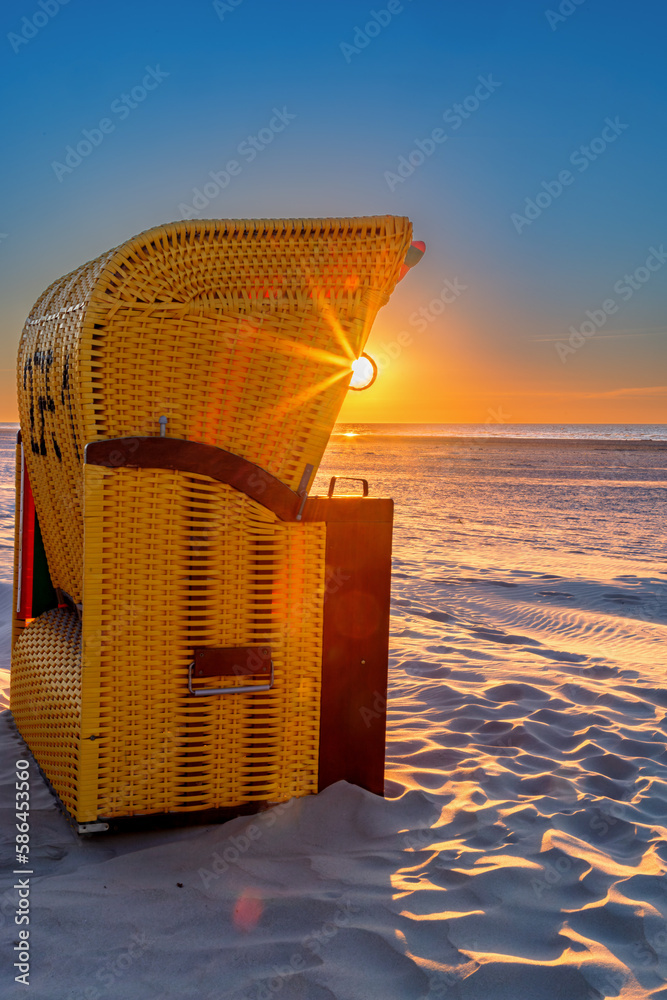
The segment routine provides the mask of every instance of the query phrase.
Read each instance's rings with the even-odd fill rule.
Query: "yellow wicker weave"
[[[15,645],[12,657],[11,680],[11,707],[19,730],[68,810],[76,816],[78,812],[80,766],[81,668],[81,629],[77,614],[64,609],[58,609],[44,613],[25,627]]]
[[[84,449],[90,441],[160,435],[159,416],[167,416],[167,436],[215,446],[261,467],[293,490],[306,490],[312,481],[346,391],[353,361],[363,350],[374,316],[394,287],[412,235],[408,219],[379,217],[361,219],[182,222],[148,231],[54,283],[39,299],[26,323],[19,352],[19,402],[25,454],[52,581],[83,608],[81,623],[74,609],[60,608],[16,628],[12,672],[12,708],[19,728],[67,808],[78,821],[282,800],[317,790],[318,747],[326,525],[286,521],[240,491],[207,475],[160,469],[84,465]],[[188,691],[188,666],[195,647],[270,646],[275,682],[271,691],[199,698]],[[224,686],[241,686],[245,680],[231,677]]]
[[[321,600],[324,588],[324,524],[283,524],[270,512],[231,487],[206,478],[161,470],[85,468],[86,545],[84,594],[83,665],[86,687],[83,702],[83,740],[92,740],[99,756],[98,799],[81,803],[96,815],[114,816],[143,811],[189,810],[260,800],[278,801],[316,789],[321,645]],[[275,683],[270,692],[196,699],[188,694],[187,670],[194,646],[235,646],[268,644],[273,652]],[[314,595],[315,604],[303,621],[303,594]],[[115,543],[127,523],[134,526],[122,549]],[[186,747],[188,751],[167,767],[167,759]],[[241,686],[244,678],[230,678],[224,686]]]
[[[169,436],[216,445],[259,465],[295,490],[311,465],[305,485],[310,486],[346,392],[352,360],[361,354],[378,308],[388,300],[412,237],[409,220],[390,216],[353,219],[188,221],[148,231],[54,283],[39,299],[26,322],[19,353],[19,408],[37,509],[52,512],[42,534],[54,583],[81,602],[83,521],[81,468],[85,443],[98,439],[157,434],[159,416],[167,415]]]

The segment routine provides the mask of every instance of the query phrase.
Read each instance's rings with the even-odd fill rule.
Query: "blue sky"
[[[275,2],[258,0],[86,3],[82,0],[7,0],[0,13],[0,63],[5,149],[2,161],[0,377],[0,419],[14,419],[14,359],[23,321],[36,298],[52,280],[144,229],[184,217],[183,207],[232,159],[240,166],[223,191],[208,200],[201,217],[286,217],[386,214],[409,215],[428,252],[381,312],[368,347],[385,359],[376,388],[355,395],[342,414],[352,420],[485,420],[498,411],[514,421],[662,422],[666,421],[665,264],[644,275],[645,260],[667,240],[664,168],[667,118],[664,48],[667,8],[656,0],[633,6],[619,0],[404,2]],[[579,347],[572,334],[610,298],[618,308]],[[98,142],[65,172],[67,149],[92,138]],[[446,135],[420,163],[417,140],[427,149],[434,128]],[[466,289],[439,311],[446,281]],[[405,329],[413,336],[396,359],[388,348]],[[614,286],[638,272],[637,287],[627,299]],[[397,182],[398,165],[410,159],[418,166]],[[244,142],[258,134],[256,154],[251,161]],[[526,202],[538,197],[533,219],[526,221]],[[557,190],[562,170],[572,178]],[[456,104],[471,109],[457,119]]]

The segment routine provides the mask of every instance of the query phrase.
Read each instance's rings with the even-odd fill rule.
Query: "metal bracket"
[[[188,666],[188,691],[196,697],[206,697],[216,695],[262,692],[270,690],[274,683],[274,667],[270,649],[265,646],[248,646],[244,647],[195,647],[194,658]],[[247,675],[258,674],[265,676],[269,672],[268,683],[235,687],[194,689],[192,683],[194,670],[197,677],[227,676],[235,677]]]
[[[90,834],[102,832],[107,832],[109,829],[109,822],[87,822],[83,823],[77,824],[77,832],[80,834]]]
[[[269,683],[265,685],[255,685],[239,687],[232,687],[212,689],[203,689],[195,690],[192,686],[192,672],[195,665],[195,660],[189,664],[188,671],[188,688],[190,693],[197,697],[219,695],[269,691],[273,687],[274,679],[274,672],[273,661],[271,661]]]
[[[307,489],[308,483],[314,468],[312,464],[307,464],[304,469],[299,486],[296,493],[301,497],[301,502],[296,517],[296,521],[301,521],[304,508],[308,495]]]

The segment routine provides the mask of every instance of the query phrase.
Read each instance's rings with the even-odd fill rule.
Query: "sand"
[[[663,542],[667,449],[660,447],[488,442],[353,440],[333,442],[319,484],[332,472],[369,475],[373,493],[397,497],[385,800],[341,781],[320,794],[221,825],[83,838],[72,831],[34,767],[31,782],[30,996],[52,1000],[111,998],[385,1000],[667,998],[667,687],[664,676],[667,605]],[[0,909],[1,995],[19,995],[28,988],[13,982],[11,948],[18,935],[12,854],[5,851]],[[26,753],[7,710],[0,715],[3,844],[13,845],[13,764]],[[9,614],[10,588],[0,583],[3,622]],[[7,665],[7,631],[1,643]]]

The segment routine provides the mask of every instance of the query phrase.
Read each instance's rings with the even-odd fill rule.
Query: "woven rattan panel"
[[[74,815],[78,813],[81,784],[80,751],[81,686],[81,627],[76,613],[63,609],[55,609],[35,619],[19,634],[13,651],[11,675],[11,700],[12,712],[20,733],[68,810]]]
[[[109,469],[85,466],[86,525],[83,654],[83,741],[99,755],[97,789],[84,799],[81,818],[124,816],[138,813],[194,810],[264,800],[278,801],[317,790],[325,525],[280,522],[272,513],[234,489],[203,476],[160,470]],[[264,693],[193,697],[186,683],[194,646],[270,645],[275,669],[275,687]],[[215,687],[247,684],[247,678],[214,678],[203,683]]]
[[[23,330],[18,355],[18,400],[23,443],[37,510],[43,528],[43,537],[49,568],[54,585],[62,587],[77,600],[81,600],[82,550],[83,536],[82,487],[83,448],[85,440],[81,407],[81,381],[78,369],[82,326],[89,298],[112,251],[55,282],[43,294],[33,308]]]
[[[56,282],[35,305],[23,333],[19,357],[19,391],[21,426],[32,438],[25,448],[52,579],[78,601],[82,600],[82,450],[87,441],[109,437],[158,434],[158,417],[168,416],[168,435],[213,444],[258,464],[294,489],[312,481],[346,392],[351,362],[363,349],[375,314],[391,293],[412,237],[409,220],[387,216],[354,219],[198,221],[175,223],[149,231]]]
[[[346,392],[351,363],[363,349],[374,317],[395,285],[412,234],[408,219],[382,218],[335,220],[253,220],[179,223],[149,232],[124,245],[108,263],[91,298],[82,339],[81,371],[91,390],[82,397],[87,439],[156,433],[160,414],[168,416],[168,435],[217,445],[261,466],[294,489],[300,485],[306,464],[316,470]]]

